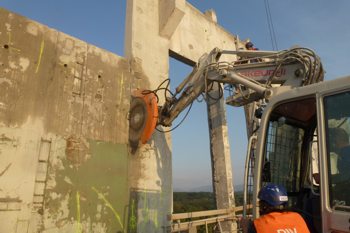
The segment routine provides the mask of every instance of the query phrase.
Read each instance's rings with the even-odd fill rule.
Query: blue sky
[[[326,71],[326,80],[350,74],[350,28],[348,24],[350,20],[350,1],[346,0],[331,1],[327,0],[269,0],[270,6],[277,42],[279,49],[285,49],[295,45],[312,48],[321,58]],[[14,0],[0,0],[0,6],[42,23],[51,27],[117,54],[123,57],[125,13],[126,0],[77,0],[73,1],[65,0],[56,1],[52,0],[36,0],[32,1]],[[211,184],[211,172],[207,120],[205,103],[195,103],[189,116],[181,126],[173,132],[173,174],[175,187],[185,188],[202,186]],[[256,46],[262,50],[271,50],[272,46],[269,34],[264,4],[264,0],[189,0],[189,2],[203,12],[209,9],[213,9],[217,12],[218,23],[233,34],[238,35],[241,39],[250,38]],[[236,185],[242,183],[246,145],[246,135],[242,108],[227,107],[227,111],[230,139],[232,164],[234,173],[234,178]],[[170,65],[170,78],[176,83],[181,80],[190,72],[190,68],[171,60]]]

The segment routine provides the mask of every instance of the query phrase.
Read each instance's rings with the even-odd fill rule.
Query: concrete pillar
[[[215,85],[213,90],[208,93],[209,94],[207,103],[210,143],[212,167],[213,187],[216,200],[216,204],[218,209],[230,208],[235,206],[234,193],[232,182],[233,178],[232,173],[230,154],[230,148],[228,138],[228,133],[224,100],[221,96],[223,90],[219,91],[219,86]],[[221,225],[224,232],[233,232],[237,227],[234,222],[223,222]]]
[[[131,71],[133,75],[132,88],[155,89],[163,81],[168,78],[169,62],[169,51],[185,61],[197,62],[202,55],[209,52],[214,48],[235,50],[236,38],[217,24],[217,18],[213,10],[203,14],[184,0],[127,0],[127,14],[125,38],[125,55],[130,63]],[[156,132],[148,144],[141,147],[136,154],[130,155],[129,174],[129,181],[131,200],[135,200],[137,212],[137,228],[134,232],[161,232],[169,223],[164,216],[172,212],[172,177],[171,144],[170,136],[166,136],[162,133]],[[213,156],[213,165],[216,171],[214,177],[217,182],[227,184],[216,188],[218,195],[218,207],[224,206],[223,208],[229,207],[233,205],[232,174],[230,165],[225,113],[214,109],[223,109],[223,101],[218,108],[215,103],[209,111],[212,143],[217,145],[212,146]],[[153,206],[144,211],[144,206],[153,202]],[[159,95],[161,105],[164,101],[163,95]],[[148,221],[153,216],[157,216],[156,220]],[[229,57],[233,62],[236,57]],[[150,216],[142,216],[146,212]],[[144,222],[153,223],[148,225]],[[218,111],[220,114],[213,113]]]
[[[135,154],[130,154],[129,161],[129,176],[130,198],[134,204],[134,209],[130,209],[130,213],[135,213],[136,224],[130,232],[164,232],[171,225],[166,216],[172,212],[172,166],[170,137],[163,133],[155,132],[150,141],[146,144],[141,146]],[[169,60],[168,53],[169,43],[168,39],[161,36],[159,32],[159,9],[160,5],[158,0],[127,0],[127,13],[125,39],[125,56],[129,60],[132,74],[133,74],[132,88],[137,88],[153,90],[163,81],[168,78]],[[171,34],[171,26],[164,25],[166,34]],[[163,101],[163,94],[160,94],[160,105]]]

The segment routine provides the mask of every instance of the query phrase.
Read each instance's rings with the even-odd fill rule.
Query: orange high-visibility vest
[[[292,212],[273,212],[262,216],[254,221],[254,225],[257,233],[310,233],[310,232],[304,220],[298,213]]]

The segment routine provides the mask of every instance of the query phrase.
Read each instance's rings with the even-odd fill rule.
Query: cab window
[[[283,185],[290,192],[299,192],[300,175],[301,157],[302,140],[304,136],[304,130],[298,127],[285,123],[283,118],[276,121],[271,121],[269,125],[267,144],[263,169],[263,181]]]
[[[330,200],[330,205],[334,210],[350,211],[350,147],[349,143],[350,127],[350,93],[349,91],[325,97],[324,100],[326,135],[327,149],[327,160]]]
[[[295,206],[306,176],[309,150],[309,146],[313,140],[313,136],[316,125],[316,106],[314,97],[308,97],[310,98],[300,99],[294,101],[283,103],[275,107],[269,118],[269,124],[265,142],[265,150],[262,167],[262,185],[269,183],[273,183],[285,186],[287,190],[289,198],[289,206]]]

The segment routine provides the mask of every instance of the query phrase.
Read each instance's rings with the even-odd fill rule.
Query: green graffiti
[[[121,220],[119,215],[115,209],[113,207],[111,203],[107,200],[105,196],[94,187],[92,187],[92,190],[95,191],[99,198],[99,199],[103,200],[106,206],[106,207],[110,208],[113,213],[115,217],[122,229],[124,232],[124,227]]]
[[[164,206],[164,194],[161,192],[154,192],[153,190],[149,191],[145,190],[146,191],[132,191],[131,196],[129,207],[129,213],[128,228],[129,232],[160,232],[162,229],[162,224],[163,208],[166,208],[168,206]],[[136,212],[136,217],[134,216]]]
[[[136,231],[136,226],[137,222],[135,221],[137,221],[136,216],[134,210],[135,212],[135,201],[133,198],[131,205],[131,215],[130,213],[131,217],[130,215],[129,227],[131,231]]]
[[[144,223],[148,222],[150,219],[150,215],[148,205],[147,192],[144,192],[144,209],[143,207],[144,215]]]
[[[78,190],[76,193],[77,212],[77,233],[82,233],[81,219],[80,208],[80,194]]]

